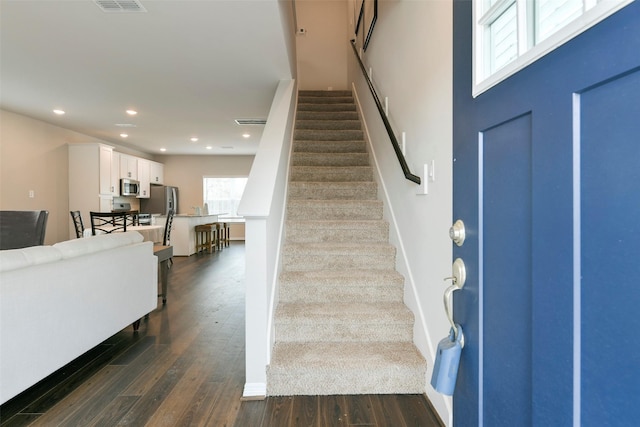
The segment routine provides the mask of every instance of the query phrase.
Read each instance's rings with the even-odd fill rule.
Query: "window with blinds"
[[[207,204],[209,213],[220,213],[219,217],[227,219],[240,218],[237,213],[237,209],[243,194],[248,178],[244,177],[203,177],[203,203]]]
[[[540,57],[559,46],[634,0],[474,0],[475,39],[474,46],[474,97]]]

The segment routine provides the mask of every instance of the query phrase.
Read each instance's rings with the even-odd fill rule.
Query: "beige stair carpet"
[[[283,251],[283,270],[279,280],[279,303],[275,315],[275,343],[271,363],[267,370],[267,395],[390,394],[424,393],[426,362],[412,342],[414,317],[403,301],[404,278],[395,270],[396,250],[389,242],[389,225],[383,218],[383,205],[377,198],[377,189],[356,107],[351,93],[342,91],[300,91],[287,204],[286,239]]]

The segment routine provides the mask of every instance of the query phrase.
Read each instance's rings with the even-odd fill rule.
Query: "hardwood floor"
[[[154,311],[143,321],[136,335],[130,327],[120,332],[33,387],[0,407],[0,422],[2,426],[185,426],[229,426],[248,427],[271,426],[438,426],[442,425],[428,401],[421,395],[305,396],[269,398],[257,401],[241,401],[244,381],[244,243],[233,241],[229,247],[220,252],[175,258],[169,274],[168,304]]]

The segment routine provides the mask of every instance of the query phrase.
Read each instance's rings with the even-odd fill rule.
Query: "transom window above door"
[[[634,0],[474,0],[474,79],[473,96],[475,97],[594,25]]]

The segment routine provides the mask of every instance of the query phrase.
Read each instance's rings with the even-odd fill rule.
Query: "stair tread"
[[[377,183],[374,181],[325,181],[295,181],[290,183],[290,185],[295,186],[322,187],[336,187],[340,188],[347,187],[377,187]]]
[[[380,219],[358,220],[348,220],[326,219],[314,219],[310,220],[302,219],[292,219],[287,221],[287,226],[297,226],[316,227],[347,228],[351,229],[356,228],[367,228],[386,225],[387,221]]]
[[[290,323],[319,325],[329,325],[338,323],[359,324],[396,325],[398,324],[412,325],[414,321],[413,313],[409,310],[403,302],[387,302],[349,302],[345,303],[329,302],[316,302],[312,303],[302,302],[281,302],[278,306],[275,315],[276,324]]]
[[[351,96],[353,91],[347,90],[299,90],[298,92],[299,96],[315,96],[334,97]]]
[[[349,286],[370,286],[378,284],[386,284],[391,283],[404,284],[404,277],[395,270],[362,270],[354,269],[352,270],[305,271],[286,271],[282,273],[280,277],[281,283],[290,283],[295,282],[302,283],[319,284],[327,286],[336,285]]]
[[[424,357],[420,353],[412,342],[375,342],[281,342],[275,344],[270,367],[271,370],[280,369],[285,371],[298,370],[307,370],[311,368],[320,368],[328,370],[363,369],[374,369],[384,366],[393,366],[399,369],[401,365],[417,368],[423,368],[425,363]]]
[[[335,254],[345,254],[356,255],[359,253],[364,255],[366,252],[395,251],[396,247],[387,242],[366,242],[362,243],[358,242],[312,242],[308,243],[286,242],[283,248],[286,252],[296,251],[301,252],[323,252]]]

